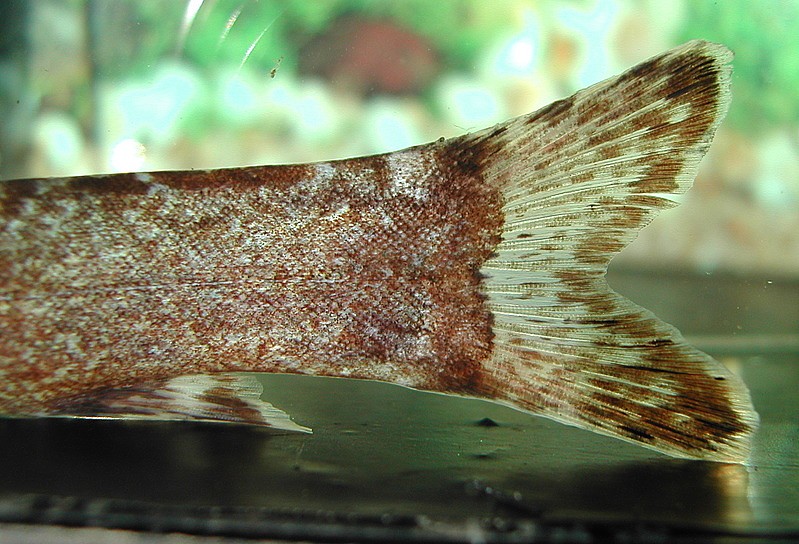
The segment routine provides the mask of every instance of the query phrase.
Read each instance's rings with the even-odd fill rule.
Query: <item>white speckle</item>
[[[26,225],[24,222],[16,219],[12,219],[8,221],[5,227],[5,231],[9,236],[16,234],[19,230],[19,232],[23,232]]]
[[[387,162],[390,173],[390,178],[393,182],[394,190],[398,195],[412,198],[420,202],[426,200],[429,196],[428,189],[422,185],[425,183],[428,172],[423,164],[412,159],[419,157],[409,157],[406,153],[399,154],[394,154],[388,155]]]
[[[679,123],[689,118],[691,114],[691,104],[685,103],[673,108],[669,119],[670,123],[674,124]]]
[[[326,162],[316,163],[316,174],[314,180],[326,182],[332,179],[332,178],[335,173],[335,169],[330,163]]]
[[[328,162],[315,163],[315,172],[313,177],[303,179],[296,184],[297,190],[303,190],[313,188],[324,187],[332,180],[336,172],[336,168]]]
[[[322,218],[326,220],[333,221],[339,220],[342,216],[346,215],[350,208],[349,204],[345,202],[340,205],[333,211]]]
[[[141,219],[144,212],[144,210],[136,208],[131,209],[125,209],[122,213],[122,217],[127,224],[134,225],[138,223]]]
[[[153,178],[149,173],[136,173],[135,175],[135,179],[140,182],[144,183],[148,183],[152,182]]]
[[[168,192],[169,188],[165,185],[158,183],[150,182],[147,192],[148,196],[152,196],[156,194],[164,192]]]

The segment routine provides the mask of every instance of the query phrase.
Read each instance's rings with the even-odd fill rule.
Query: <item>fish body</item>
[[[674,205],[662,195],[686,192],[727,106],[731,55],[725,47],[695,40],[541,110],[482,131],[388,154],[311,164],[7,181],[0,185],[0,413],[29,416],[62,415],[226,420],[303,429],[259,399],[260,392],[244,372],[279,372],[381,380],[420,389],[490,399],[682,457],[739,462],[746,460],[757,418],[744,383],[711,358],[686,344],[676,330],[612,291],[603,279],[609,262],[659,210]]]

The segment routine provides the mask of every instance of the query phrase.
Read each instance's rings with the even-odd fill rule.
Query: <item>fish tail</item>
[[[483,179],[498,187],[503,197],[504,224],[496,253],[481,267],[486,304],[493,315],[493,348],[473,386],[473,392],[566,423],[620,438],[678,457],[738,462],[746,461],[758,419],[743,381],[709,356],[687,344],[676,329],[611,290],[605,278],[608,263],[661,210],[676,205],[668,196],[684,193],[691,186],[701,160],[728,107],[732,53],[723,46],[696,40],[642,63],[619,76],[597,84],[534,113],[456,141],[463,157],[480,155]]]

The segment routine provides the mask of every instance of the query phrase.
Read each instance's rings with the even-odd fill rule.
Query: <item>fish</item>
[[[609,263],[659,211],[677,205],[670,197],[687,192],[729,104],[732,53],[724,46],[695,39],[534,112],[476,132],[384,154],[304,164],[133,173],[3,181],[0,188],[0,412],[10,417],[93,417],[234,422],[305,432],[309,431],[263,399],[256,373],[287,373],[383,381],[425,391],[485,399],[682,458],[745,464],[759,420],[744,381],[711,357],[687,344],[678,330],[613,291],[604,279]]]

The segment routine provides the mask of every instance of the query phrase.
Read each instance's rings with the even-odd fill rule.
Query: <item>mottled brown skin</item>
[[[188,374],[233,371],[291,372],[388,380],[424,389],[457,390],[467,387],[491,349],[491,320],[479,288],[478,270],[498,242],[502,222],[499,192],[485,185],[475,169],[456,172],[442,145],[432,145],[391,155],[301,166],[286,166],[18,181],[2,185],[0,316],[0,412],[25,413],[68,410],[71,397],[79,405],[91,392]]]

